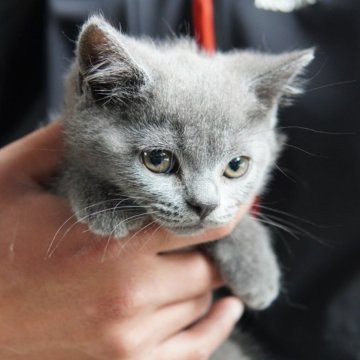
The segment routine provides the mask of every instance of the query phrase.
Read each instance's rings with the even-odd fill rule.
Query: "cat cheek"
[[[128,146],[125,137],[123,136],[122,135],[120,130],[115,128],[109,128],[102,130],[102,131],[99,137],[100,137],[100,143],[106,146],[107,150],[111,153],[118,154],[124,154],[128,152]]]

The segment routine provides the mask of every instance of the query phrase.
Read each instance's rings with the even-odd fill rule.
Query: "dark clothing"
[[[263,212],[269,219],[289,227],[293,235],[278,228],[273,230],[277,250],[284,273],[284,291],[274,305],[264,312],[246,315],[242,323],[274,358],[290,360],[354,360],[360,358],[360,137],[360,2],[356,0],[318,0],[317,4],[292,13],[277,13],[256,9],[252,0],[216,0],[215,6],[217,46],[224,51],[234,48],[252,48],[269,52],[279,52],[316,46],[317,55],[306,76],[310,79],[306,94],[290,108],[281,110],[279,125],[288,136],[284,156],[279,160],[270,189],[262,198]],[[90,12],[101,9],[105,16],[129,34],[138,35],[145,34],[160,38],[176,33],[191,33],[191,0],[107,0],[80,0],[18,1],[12,0],[0,2],[1,32],[0,72],[0,143],[4,144],[28,131],[51,114],[61,109],[63,75],[71,61],[74,44],[79,26]]]

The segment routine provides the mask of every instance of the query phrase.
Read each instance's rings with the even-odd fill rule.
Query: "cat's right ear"
[[[82,27],[77,44],[76,52],[79,70],[80,89],[85,92],[89,92],[93,100],[98,104],[102,106],[119,104],[122,105],[141,97],[141,89],[147,80],[147,76],[144,70],[138,65],[125,48],[124,43],[125,36],[121,34],[108,23],[101,16],[97,15],[91,17]]]

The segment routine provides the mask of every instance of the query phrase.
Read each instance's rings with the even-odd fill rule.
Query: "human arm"
[[[50,246],[57,232],[72,215],[67,202],[45,190],[42,184],[55,173],[60,160],[62,144],[60,123],[55,123],[28,136],[6,147],[0,151],[0,330],[0,354],[2,359],[110,359],[162,359],[207,358],[228,335],[241,312],[242,306],[236,298],[227,298],[211,306],[211,291],[221,284],[221,280],[210,261],[199,251],[171,252],[178,249],[222,237],[230,232],[234,224],[194,237],[177,237],[161,229],[144,231],[120,241],[106,238],[100,239],[87,231],[86,225],[76,224],[57,242]],[[188,326],[201,318],[195,325]],[[128,246],[121,246],[128,240]]]

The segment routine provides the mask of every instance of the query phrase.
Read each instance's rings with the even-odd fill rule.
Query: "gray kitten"
[[[76,59],[68,78],[65,113],[65,132],[66,150],[65,161],[57,189],[70,200],[77,218],[86,223],[94,233],[122,238],[131,230],[138,229],[146,222],[153,221],[179,234],[190,234],[206,228],[220,226],[231,221],[242,204],[252,201],[262,190],[281,147],[281,137],[275,128],[278,106],[292,96],[302,92],[298,77],[313,57],[313,50],[291,52],[281,55],[266,55],[248,51],[236,51],[211,55],[198,50],[190,39],[180,39],[159,43],[146,39],[134,39],[120,33],[99,16],[93,16],[83,25],[77,44]],[[214,260],[231,290],[253,309],[265,309],[279,293],[280,274],[267,229],[250,214],[244,217],[231,235],[204,248]],[[214,355],[214,359],[253,359],[258,357],[243,354],[243,349],[228,343]]]

